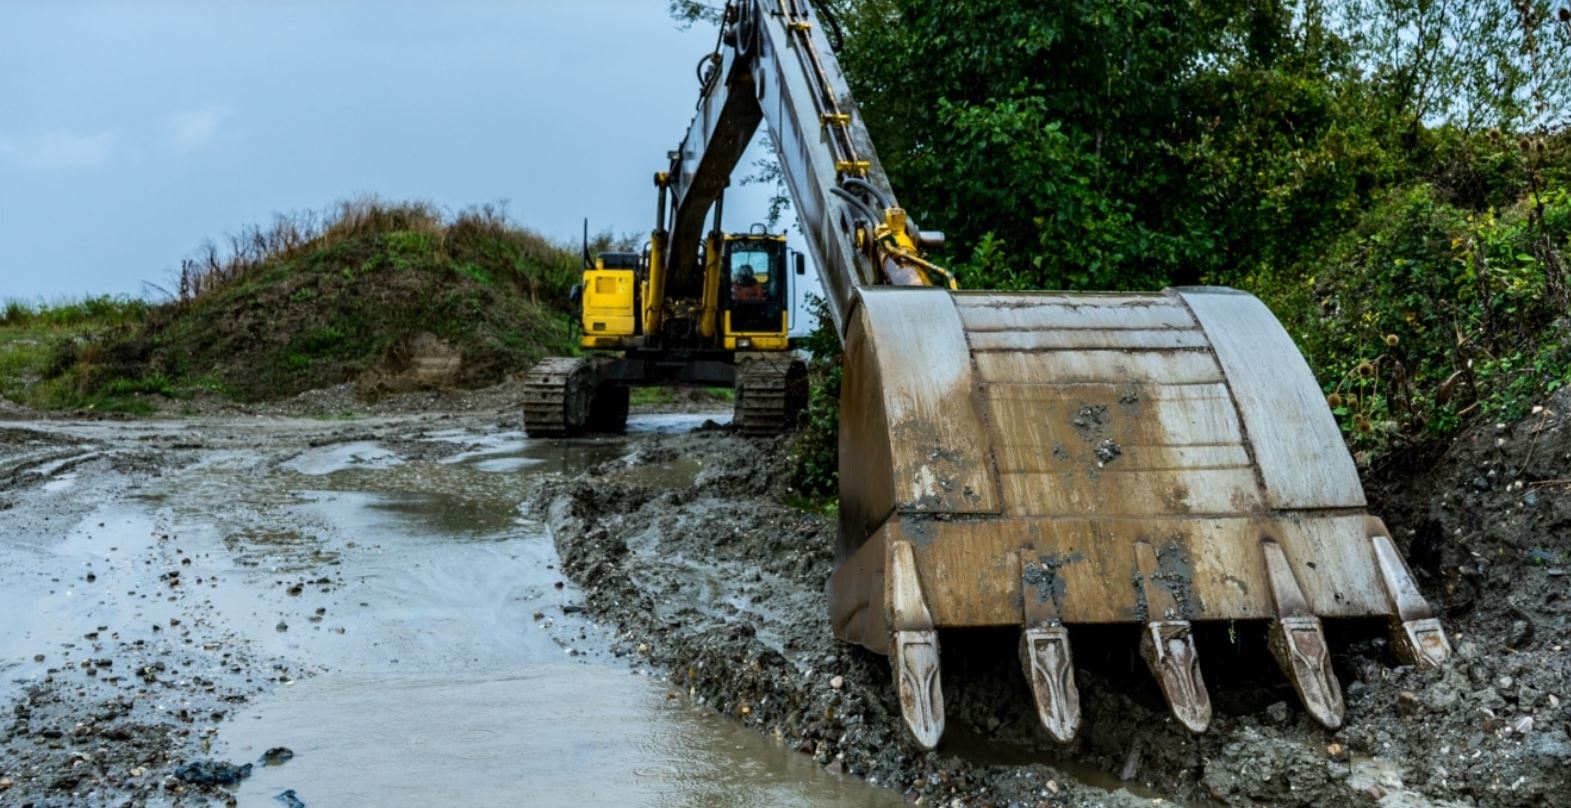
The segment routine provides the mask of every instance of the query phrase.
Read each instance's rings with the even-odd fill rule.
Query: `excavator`
[[[792,427],[807,398],[806,365],[791,352],[791,264],[798,276],[806,273],[803,254],[789,250],[785,234],[772,234],[760,223],[743,235],[722,230],[723,197],[714,197],[714,226],[679,264],[672,260],[665,221],[670,173],[655,174],[659,197],[656,226],[644,252],[603,252],[590,260],[586,227],[582,282],[575,291],[583,334],[579,344],[593,355],[548,358],[526,374],[523,405],[525,432],[531,437],[568,437],[590,432],[620,432],[625,429],[632,388],[644,386],[731,387],[734,392],[733,424],[746,436],[778,434]]]
[[[669,292],[690,289],[704,244],[704,219],[760,123],[768,130],[844,349],[839,419],[839,519],[835,565],[827,584],[830,623],[837,637],[889,657],[905,728],[916,747],[934,749],[945,729],[939,632],[1017,626],[1019,659],[1042,729],[1058,743],[1071,743],[1083,724],[1069,626],[1137,625],[1140,654],[1176,722],[1203,733],[1213,717],[1196,638],[1198,622],[1232,620],[1239,631],[1263,628],[1271,654],[1312,718],[1333,730],[1344,720],[1344,700],[1328,651],[1324,618],[1383,618],[1399,661],[1422,668],[1444,664],[1452,647],[1383,522],[1370,512],[1353,460],[1307,363],[1269,309],[1248,293],[1217,287],[1172,288],[1150,293],[962,292],[952,274],[926,256],[944,237],[920,228],[897,201],[818,17],[805,0],[729,0],[689,130],[660,177],[662,222],[654,237]],[[650,266],[645,321],[682,316],[682,309],[648,312],[661,298],[659,267]]]

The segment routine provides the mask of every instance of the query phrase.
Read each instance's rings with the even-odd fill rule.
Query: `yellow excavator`
[[[593,354],[550,358],[534,366],[525,378],[523,410],[526,433],[531,437],[568,437],[592,431],[619,432],[625,428],[631,389],[644,386],[731,387],[734,391],[733,423],[746,435],[764,436],[790,429],[806,400],[806,366],[791,351],[791,266],[797,275],[806,274],[803,254],[789,250],[785,234],[770,234],[763,225],[754,225],[747,234],[728,233],[721,229],[722,203],[714,199],[714,226],[683,265],[672,262],[665,221],[670,174],[662,172],[654,176],[660,199],[656,226],[644,252],[603,252],[590,260],[586,232],[582,281],[575,291],[583,331],[580,346]]]
[[[1239,632],[1258,624],[1309,715],[1330,729],[1341,725],[1345,703],[1330,661],[1322,618],[1378,617],[1389,621],[1393,650],[1403,662],[1423,667],[1443,664],[1451,645],[1382,521],[1370,513],[1353,461],[1307,363],[1270,311],[1250,294],[1215,286],[1133,294],[959,291],[952,275],[923,255],[943,237],[918,228],[897,201],[815,13],[801,0],[730,0],[689,131],[660,180],[673,225],[654,239],[673,280],[701,254],[704,219],[761,121],[767,126],[844,348],[839,438],[840,500],[836,566],[827,584],[831,624],[837,637],[890,657],[905,725],[918,747],[935,748],[944,728],[938,631],[982,627],[1018,626],[1020,658],[1041,725],[1052,738],[1067,744],[1081,727],[1081,713],[1068,625],[1138,624],[1141,654],[1176,719],[1193,732],[1204,732],[1213,715],[1193,628],[1197,621],[1238,621]]]

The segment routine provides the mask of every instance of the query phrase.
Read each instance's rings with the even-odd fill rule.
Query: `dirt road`
[[[287,790],[307,806],[670,804],[895,805],[898,795],[824,773],[810,761],[694,703],[642,659],[612,652],[617,633],[582,614],[582,592],[562,575],[544,527],[519,512],[539,475],[573,474],[615,457],[644,436],[560,445],[526,443],[509,418],[468,414],[356,418],[345,421],[242,417],[157,421],[10,421],[0,431],[0,705],[0,805],[272,805]],[[198,782],[214,769],[181,769],[205,761],[254,767],[232,787]],[[686,429],[702,416],[635,418],[638,430]],[[293,755],[279,766],[262,763],[264,752],[282,746]]]
[[[1208,735],[1193,738],[1168,719],[1127,635],[1076,630],[1086,730],[1073,748],[1056,750],[1033,724],[1010,633],[946,637],[944,679],[951,726],[938,753],[915,753],[902,738],[886,660],[834,642],[824,619],[833,520],[786,504],[781,442],[744,440],[696,415],[634,417],[634,435],[546,444],[523,439],[509,410],[482,402],[461,412],[433,413],[417,405],[339,420],[232,414],[154,421],[5,420],[0,433],[0,805],[282,804],[333,805],[533,804],[794,805],[1141,805],[1159,799],[1199,805],[1551,805],[1571,787],[1568,729],[1571,499],[1563,485],[1532,484],[1571,476],[1571,435],[1553,406],[1523,424],[1475,434],[1448,453],[1377,473],[1370,493],[1412,555],[1427,594],[1446,607],[1459,659],[1444,672],[1392,668],[1378,625],[1330,626],[1348,705],[1348,726],[1329,734],[1306,718],[1264,651],[1262,625],[1218,626],[1200,639],[1219,713]],[[232,771],[203,762],[254,767],[233,786],[202,783]]]

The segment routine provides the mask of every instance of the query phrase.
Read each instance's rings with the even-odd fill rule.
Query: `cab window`
[[[771,253],[759,250],[735,249],[730,253],[730,272],[731,298],[736,301],[762,301],[774,297],[774,274],[771,270]]]

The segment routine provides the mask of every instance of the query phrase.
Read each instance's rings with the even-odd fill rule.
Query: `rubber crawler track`
[[[754,359],[741,362],[737,368],[736,396],[733,419],[743,436],[760,437],[780,434],[794,426],[797,416],[806,400],[806,367],[800,360],[777,360]]]

